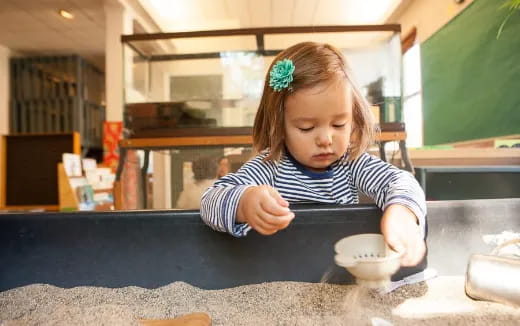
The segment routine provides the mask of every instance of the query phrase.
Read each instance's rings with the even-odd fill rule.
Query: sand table
[[[214,325],[370,325],[373,317],[383,318],[397,325],[518,325],[520,321],[520,310],[496,303],[471,300],[465,296],[463,288],[464,277],[441,277],[430,281],[403,287],[390,294],[383,295],[355,286],[289,282],[277,282],[243,286],[220,290],[203,290],[180,281],[154,290],[133,287],[117,288],[81,287],[66,289],[39,284],[22,287],[0,293],[0,326],[24,325],[137,325],[137,318],[155,319],[170,318],[193,312],[207,312],[211,317]]]

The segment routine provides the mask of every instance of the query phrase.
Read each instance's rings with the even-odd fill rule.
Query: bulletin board
[[[79,133],[44,134],[30,134],[8,135],[2,137],[3,151],[1,158],[3,160],[2,195],[0,202],[0,208],[7,209],[18,209],[41,208],[48,210],[58,210],[59,200],[58,189],[57,166],[62,160],[62,153],[71,153],[80,154],[81,150]]]
[[[505,1],[475,0],[472,4],[430,38],[421,45],[424,134],[424,145],[430,145],[513,134],[518,134],[520,130],[520,9],[511,16],[497,40],[497,33],[501,24],[509,12],[508,9],[498,9]]]

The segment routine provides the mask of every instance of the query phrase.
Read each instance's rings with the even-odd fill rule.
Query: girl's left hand
[[[405,253],[401,258],[401,266],[416,266],[423,258],[426,251],[426,247],[420,227],[417,222],[417,218],[413,212],[403,205],[394,204],[387,207],[384,212],[381,222],[381,230],[386,242],[390,247],[399,252]]]

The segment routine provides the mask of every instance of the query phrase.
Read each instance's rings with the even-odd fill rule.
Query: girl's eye
[[[314,127],[311,127],[307,128],[298,128],[300,131],[305,132],[311,131]]]
[[[347,124],[343,123],[345,124],[336,124],[332,126],[336,128],[341,128],[345,126]]]

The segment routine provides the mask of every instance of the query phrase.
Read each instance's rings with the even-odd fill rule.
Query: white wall
[[[123,117],[124,95],[123,85],[124,75],[131,73],[132,65],[128,63],[124,66],[127,70],[123,71],[123,60],[130,61],[129,57],[123,55],[123,48],[120,39],[122,34],[132,34],[132,17],[126,9],[119,3],[113,1],[111,2],[105,2],[105,20],[106,24],[105,31],[105,75],[106,109],[106,121],[122,121]]]
[[[401,23],[402,33],[404,37],[414,26],[417,30],[417,42],[420,43],[424,42],[471,4],[474,0],[466,0],[461,4],[457,4],[452,0],[409,0],[404,2],[403,7],[389,19],[389,23]],[[419,92],[417,95],[404,100],[403,105],[403,113],[408,135],[407,140],[407,146],[412,147],[420,147],[423,143],[423,125],[422,104],[421,83],[420,60],[420,46],[416,46],[407,53],[408,58],[403,58],[404,68],[405,69],[403,78],[404,84],[404,96]],[[413,91],[406,90],[411,87]]]
[[[417,37],[421,44],[473,2],[473,0],[466,0],[461,4],[456,4],[454,0],[413,0],[409,2],[408,6],[404,8],[402,12],[394,18],[391,18],[391,22],[396,22],[402,25],[402,35],[406,35],[414,26],[417,28]]]

